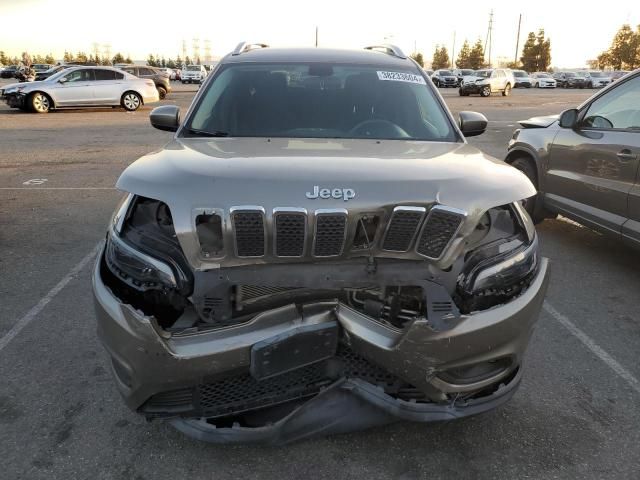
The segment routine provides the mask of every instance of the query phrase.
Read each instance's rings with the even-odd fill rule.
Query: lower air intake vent
[[[420,207],[395,207],[393,214],[388,226],[383,245],[383,249],[388,251],[403,252],[408,251],[419,227],[421,221],[424,215],[425,209]]]
[[[237,255],[240,257],[259,257],[264,256],[265,249],[264,245],[265,241],[264,228],[264,215],[262,211],[257,210],[253,211],[245,210],[241,210],[232,212],[233,221]]]
[[[284,212],[275,213],[275,255],[281,257],[301,257],[304,252],[306,223],[306,217],[304,213]]]
[[[337,256],[341,254],[343,250],[345,238],[346,220],[346,211],[342,212],[328,213],[318,213],[316,217],[314,248],[313,254],[317,257],[324,257]]]
[[[423,227],[416,250],[420,254],[428,258],[437,259],[443,255],[446,248],[458,231],[465,216],[464,212],[446,207],[436,206],[431,209]]]

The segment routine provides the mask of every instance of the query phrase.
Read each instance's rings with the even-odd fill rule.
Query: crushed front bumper
[[[525,292],[503,305],[460,317],[456,322],[436,330],[427,320],[418,320],[401,330],[394,330],[337,301],[313,302],[298,308],[294,305],[279,308],[258,314],[249,322],[233,327],[188,334],[170,334],[160,329],[155,320],[120,302],[102,281],[99,260],[94,271],[93,282],[99,336],[111,358],[117,385],[129,407],[150,417],[174,417],[174,423],[182,430],[209,441],[246,441],[251,439],[281,443],[318,431],[314,426],[323,425],[322,433],[334,433],[404,419],[420,421],[442,420],[466,416],[489,410],[508,400],[518,386],[523,356],[543,301],[548,281],[548,261],[543,258],[538,271]],[[252,349],[256,344],[285,336],[293,336],[302,329],[333,324],[338,326],[342,343],[371,369],[382,369],[386,374],[374,373],[365,378],[376,378],[388,374],[426,395],[428,401],[413,402],[362,379],[360,374],[332,377],[332,381],[317,391],[302,391],[294,400],[305,401],[270,427],[229,429],[216,428],[196,418],[219,416],[230,409],[208,409],[202,400],[205,396],[219,398],[241,381],[245,392],[250,388],[268,389],[270,380],[251,379]],[[497,365],[488,376],[475,378],[464,373],[485,365]],[[295,398],[283,397],[281,404]],[[166,402],[152,402],[161,396]],[[361,367],[349,371],[363,372]]]

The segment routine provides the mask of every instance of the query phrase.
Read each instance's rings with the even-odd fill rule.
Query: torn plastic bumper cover
[[[180,431],[193,438],[212,443],[261,443],[281,445],[311,437],[350,432],[383,425],[403,420],[418,422],[446,421],[482,413],[500,406],[512,397],[521,381],[521,368],[508,383],[500,386],[496,392],[485,397],[460,402],[456,401],[446,404],[421,403],[404,401],[388,395],[380,388],[358,379],[343,379],[330,386],[300,406],[284,418],[270,425],[250,428],[237,425],[231,427],[221,428],[209,423],[204,419],[188,419],[178,418],[171,420],[172,425]]]

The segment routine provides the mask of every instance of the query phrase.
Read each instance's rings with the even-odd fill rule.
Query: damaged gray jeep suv
[[[285,443],[312,435],[342,432],[400,420],[423,421],[447,420],[487,411],[509,400],[521,381],[523,356],[547,287],[547,260],[539,256],[537,234],[520,201],[537,193],[524,174],[468,145],[464,137],[482,133],[488,123],[480,113],[462,112],[457,123],[424,72],[395,46],[377,46],[358,51],[311,49],[278,49],[242,44],[223,59],[198,93],[182,122],[176,106],[162,106],[151,112],[151,124],[176,134],[164,148],[141,158],[126,169],[116,186],[127,193],[112,219],[93,277],[98,333],[110,357],[117,385],[128,406],[149,419],[166,418],[186,434],[206,441]]]

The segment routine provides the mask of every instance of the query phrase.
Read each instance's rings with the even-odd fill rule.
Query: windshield
[[[574,73],[569,72],[565,73],[565,75],[567,78],[571,78],[576,77],[576,74]]]
[[[447,76],[447,75],[450,76],[454,74],[449,70],[440,70],[439,73],[440,75]]]
[[[192,66],[187,66],[187,70],[190,71],[200,71],[200,66],[194,65],[190,65]]]
[[[536,73],[536,76],[539,78],[550,78],[550,75],[546,73]]]
[[[474,71],[472,70],[461,70],[461,74],[464,75],[473,75],[474,73]]]
[[[604,77],[604,74],[601,72],[589,72],[589,75],[592,77],[601,78],[599,77]]]
[[[514,70],[513,73],[514,77],[525,77],[527,76],[526,72],[518,70]]]
[[[476,72],[475,71],[475,76],[485,78],[489,78],[491,75],[492,71],[490,70],[480,70]]]
[[[201,97],[183,131],[188,136],[277,137],[302,138],[350,138],[405,139],[443,141],[456,141],[457,137],[443,108],[426,83],[425,78],[414,71],[388,71],[384,68],[372,66],[316,63],[296,64],[256,64],[228,65],[220,71]]]

